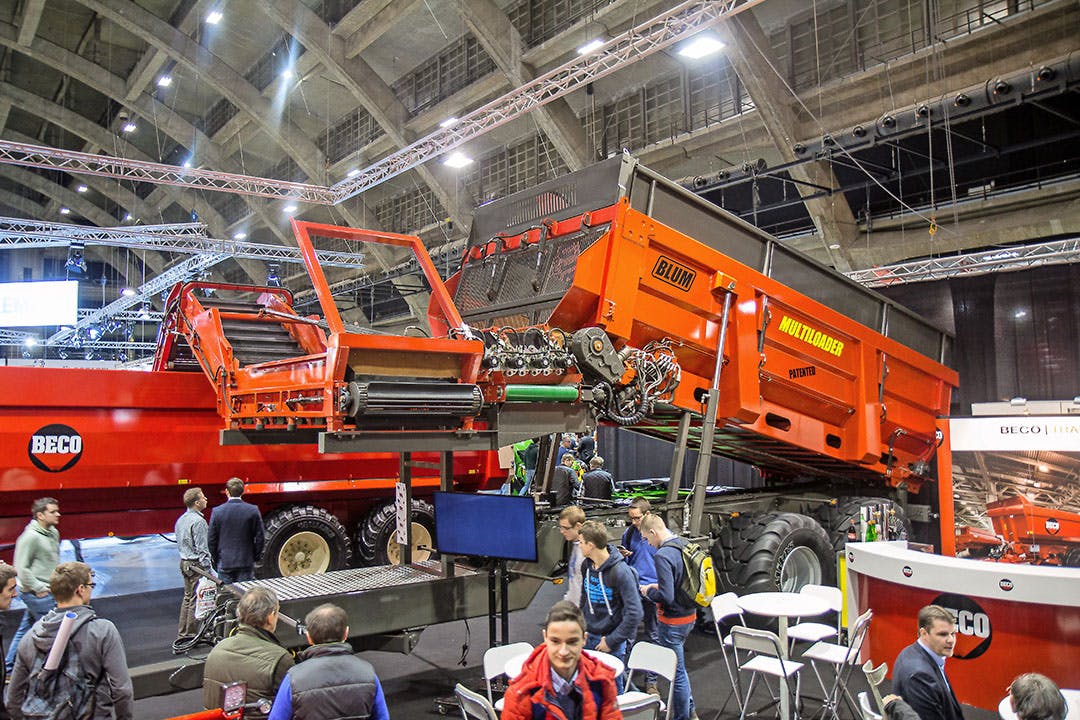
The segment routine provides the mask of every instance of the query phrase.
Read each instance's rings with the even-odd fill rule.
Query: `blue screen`
[[[443,553],[533,562],[537,561],[536,520],[533,497],[518,496],[437,492],[434,495],[436,543],[438,551]]]

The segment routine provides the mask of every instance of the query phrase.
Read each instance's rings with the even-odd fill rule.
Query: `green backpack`
[[[708,607],[716,594],[717,583],[711,555],[695,543],[688,542],[680,548],[683,561],[684,571],[679,588],[687,598],[700,607]]]

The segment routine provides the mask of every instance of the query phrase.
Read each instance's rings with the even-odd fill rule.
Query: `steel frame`
[[[173,224],[131,227],[109,227],[105,228],[0,217],[0,249],[7,247],[34,248],[69,246],[72,241],[88,244],[183,253],[227,252],[230,257],[303,264],[299,249],[293,246],[277,245],[238,240],[213,239],[206,235],[206,227],[203,223]],[[321,265],[359,270],[364,267],[364,253],[320,249],[316,251]]]
[[[1080,238],[1069,239],[1019,246],[1014,246],[979,252],[916,260],[846,273],[847,277],[869,287],[880,287],[904,283],[945,279],[952,277],[984,274],[994,272],[1016,270],[1047,265],[1080,262]]]

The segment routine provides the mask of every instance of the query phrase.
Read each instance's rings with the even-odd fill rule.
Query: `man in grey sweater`
[[[16,541],[15,547],[14,564],[17,570],[21,598],[26,607],[21,621],[5,657],[5,669],[10,673],[14,663],[19,642],[37,620],[47,614],[55,605],[49,586],[49,578],[59,561],[59,532],[57,528],[61,516],[57,501],[49,496],[34,500],[31,509],[33,518]]]

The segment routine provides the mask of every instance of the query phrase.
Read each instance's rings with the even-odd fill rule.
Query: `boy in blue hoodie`
[[[580,606],[585,618],[587,634],[585,648],[608,653],[625,662],[628,645],[635,635],[643,614],[636,573],[626,564],[614,545],[609,545],[606,528],[597,521],[587,521],[582,525],[580,533],[580,549],[584,558],[581,567],[583,581]],[[623,679],[621,675],[616,680],[619,693],[623,691]]]

